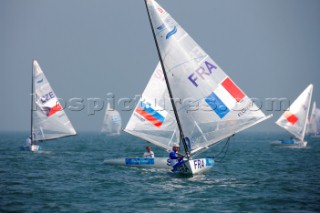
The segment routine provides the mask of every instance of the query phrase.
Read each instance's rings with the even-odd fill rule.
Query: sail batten
[[[55,139],[70,136],[76,135],[76,132],[67,116],[64,111],[47,79],[40,66],[38,62],[35,59],[33,62],[33,78],[32,83],[33,93],[31,115],[32,113],[32,124],[31,128],[32,132],[32,141],[41,141]]]

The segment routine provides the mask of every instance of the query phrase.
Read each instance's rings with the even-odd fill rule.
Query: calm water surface
[[[308,139],[308,148],[298,149],[272,146],[271,142],[287,136],[280,133],[241,133],[231,139],[228,153],[222,162],[217,162],[214,168],[203,175],[198,175],[188,178],[175,176],[167,170],[132,168],[106,165],[102,164],[103,159],[130,156],[140,156],[144,151],[145,142],[124,133],[120,137],[108,138],[95,133],[81,133],[77,136],[44,143],[43,147],[47,152],[41,154],[20,151],[19,147],[26,139],[28,133],[0,133],[0,212],[150,212],[154,211],[165,212],[320,212],[320,140]],[[223,143],[207,151],[202,156],[215,155],[221,150]],[[153,146],[156,156],[164,158],[168,154],[160,149]]]

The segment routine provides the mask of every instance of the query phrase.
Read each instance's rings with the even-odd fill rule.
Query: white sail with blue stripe
[[[172,91],[172,96],[181,125],[182,131],[188,142],[188,150],[192,156],[199,152],[238,132],[248,128],[268,118],[252,101],[210,57],[162,7],[155,0],[147,0],[147,5],[150,16],[151,25],[152,25],[160,55],[168,81]],[[173,113],[167,113],[170,117],[171,130],[175,129],[177,123],[171,120],[175,118]],[[148,98],[152,100],[159,97],[150,91]],[[162,84],[162,89],[166,89],[165,80]]]
[[[120,135],[122,125],[122,121],[120,113],[116,110],[112,108],[111,107],[109,102],[107,105],[106,112],[105,112],[103,124],[101,132],[106,135],[109,136],[113,136]]]
[[[159,63],[153,73],[143,93],[141,98],[128,122],[126,127],[124,131],[148,141],[165,149],[170,150],[173,144],[179,142],[178,135],[178,131],[176,127],[176,121],[173,114],[172,110],[172,106],[170,102],[168,93],[166,85],[161,67]]]

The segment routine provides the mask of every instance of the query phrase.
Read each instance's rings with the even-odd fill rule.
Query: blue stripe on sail
[[[206,103],[213,109],[220,118],[222,118],[230,112],[230,110],[228,108],[214,92],[213,92],[205,99]]]
[[[141,108],[153,117],[162,123],[163,123],[165,118],[159,113],[149,106],[148,106],[143,102],[140,103]]]
[[[167,40],[173,35],[177,32],[177,28],[178,27],[174,26],[173,30],[167,33],[166,38]]]

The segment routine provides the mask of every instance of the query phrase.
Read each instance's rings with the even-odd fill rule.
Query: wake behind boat
[[[276,124],[283,128],[293,135],[295,139],[291,138],[290,140],[280,140],[279,146],[280,145],[300,147],[306,147],[308,142],[304,141],[305,137],[308,119],[308,115],[310,107],[311,100],[313,88],[313,84],[310,84],[299,96],[281,116],[276,122]]]
[[[176,21],[154,0],[145,0],[146,7],[160,62],[153,74],[125,129],[128,133],[161,147],[166,150],[171,150],[176,143],[184,149],[180,152],[175,151],[174,155],[184,155],[183,159],[170,159],[170,164],[174,161],[173,169],[175,173],[192,174],[202,173],[213,167],[214,162],[212,158],[195,158],[198,154],[221,141],[270,117],[265,115],[252,101],[231,79],[202,49]],[[181,100],[177,104],[175,100]],[[195,110],[194,106],[199,107]]]
[[[21,146],[21,150],[25,150],[35,152],[43,152],[42,147],[40,143],[50,140],[64,137],[76,135],[76,132],[71,123],[69,119],[62,108],[61,105],[56,96],[46,77],[37,61],[33,60],[32,78],[31,103],[31,123],[30,136],[27,140],[25,146]]]

